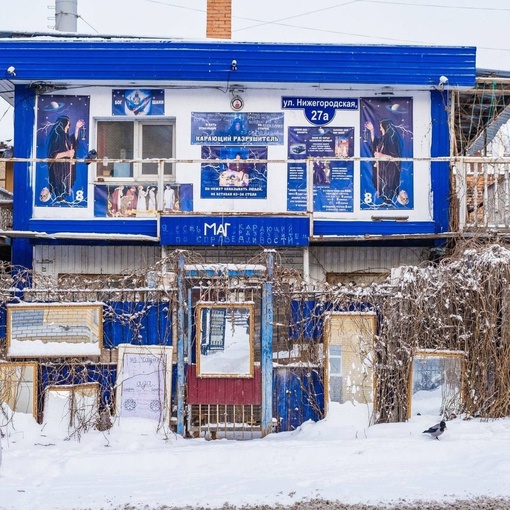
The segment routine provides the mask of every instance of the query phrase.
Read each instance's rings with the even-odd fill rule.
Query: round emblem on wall
[[[237,111],[241,111],[244,106],[244,102],[242,98],[238,96],[235,96],[231,101],[230,105],[232,110]]]

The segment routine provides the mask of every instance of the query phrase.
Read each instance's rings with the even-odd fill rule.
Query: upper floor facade
[[[28,39],[0,38],[0,67],[14,92],[15,122],[13,247],[12,262],[31,268],[28,245],[39,242],[141,243],[174,247],[215,245],[285,247],[370,237],[403,236],[439,237],[450,231],[450,172],[451,156],[449,107],[453,92],[472,89],[476,80],[475,47],[447,47],[236,43],[48,37]]]

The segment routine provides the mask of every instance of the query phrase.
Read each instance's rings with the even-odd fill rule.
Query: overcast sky
[[[342,0],[256,0],[233,0],[232,39],[236,41],[303,42],[311,43],[454,45],[477,46],[477,68],[510,71],[510,41],[507,35],[510,24],[510,3],[506,0]],[[78,34],[132,35],[187,39],[203,39],[206,32],[206,0],[78,0]],[[55,2],[50,0],[11,0],[0,19],[0,31],[17,31],[48,32],[54,29]],[[11,132],[12,115],[3,101],[0,105],[0,140],[5,140]]]

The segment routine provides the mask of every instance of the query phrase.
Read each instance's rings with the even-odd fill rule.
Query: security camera
[[[232,60],[231,65],[230,67],[231,71],[237,71],[238,65],[237,67],[237,62],[236,60]]]
[[[445,84],[448,82],[448,77],[447,77],[443,75],[439,77],[439,83],[444,85]]]
[[[7,73],[11,76],[16,76],[16,70],[14,66],[9,66],[7,69]]]

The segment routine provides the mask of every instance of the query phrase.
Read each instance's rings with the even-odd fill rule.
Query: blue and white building
[[[245,273],[260,270],[246,265],[263,250],[276,250],[282,263],[298,270],[311,287],[322,282],[363,284],[385,280],[393,268],[427,261],[450,234],[450,158],[449,105],[452,91],[468,90],[476,84],[475,47],[237,43],[226,41],[186,41],[64,36],[18,37],[4,35],[0,40],[0,74],[4,93],[13,94],[15,127],[13,231],[2,232],[12,239],[12,263],[59,282],[71,277],[101,275],[113,278],[142,271],[176,250],[192,251],[206,263],[243,265]],[[269,317],[242,305],[238,311],[248,328],[253,326],[252,316],[265,322],[250,335],[256,345],[255,370],[246,372],[262,381],[248,392],[254,400],[222,403],[260,405],[263,433],[271,424],[271,330],[263,329]],[[171,342],[178,355],[175,375],[178,432],[184,432],[184,375],[187,369],[182,336]],[[217,403],[200,399],[200,386],[193,389],[197,405]],[[113,340],[101,348],[114,350],[118,342]],[[143,341],[154,344],[147,329]]]

